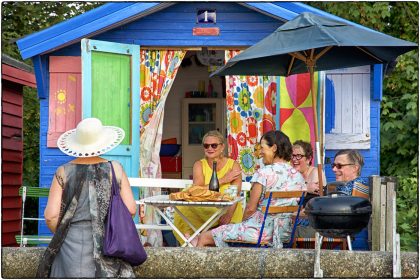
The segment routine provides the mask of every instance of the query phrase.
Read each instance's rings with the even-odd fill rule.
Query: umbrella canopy
[[[305,12],[288,22],[284,24],[271,34],[233,58],[223,67],[211,75],[247,75],[288,76],[288,75],[308,72],[308,61],[312,60],[316,61],[315,71],[327,70],[359,66],[371,64],[386,64],[392,62],[400,55],[418,47],[415,43],[406,41],[369,29]]]
[[[373,30],[305,12],[280,27],[273,33],[228,61],[227,64],[210,75],[249,75],[272,76],[287,76],[294,74],[310,72],[312,102],[314,118],[314,130],[319,183],[323,187],[322,176],[322,163],[320,155],[320,144],[318,138],[318,125],[316,107],[316,100],[314,84],[314,71],[318,71],[359,66],[373,64],[387,64],[394,61],[398,56],[417,47],[414,43],[398,39]],[[320,187],[320,195],[324,189]]]

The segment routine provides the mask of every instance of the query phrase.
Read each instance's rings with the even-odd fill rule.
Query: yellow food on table
[[[232,201],[232,197],[228,195],[221,194],[220,192],[210,191],[207,187],[199,186],[193,186],[181,192],[179,192],[170,194],[170,200],[176,200],[193,201],[197,202],[214,201]]]

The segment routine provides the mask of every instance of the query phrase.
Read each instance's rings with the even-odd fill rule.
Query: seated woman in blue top
[[[334,162],[332,165],[333,172],[335,173],[336,181],[342,181],[347,182],[346,184],[341,186],[337,186],[337,191],[341,191],[351,196],[357,196],[369,199],[369,189],[367,179],[360,177],[362,168],[364,164],[364,160],[362,155],[356,150],[346,149],[348,150],[341,150],[335,155]]]
[[[348,149],[344,150],[340,150],[335,156],[332,165],[332,169],[335,175],[336,181],[343,182],[347,182],[343,185],[337,186],[336,191],[343,192],[350,196],[356,196],[369,199],[369,188],[367,180],[364,178],[360,177],[362,168],[364,164],[363,156],[356,150]],[[367,240],[367,230],[363,229],[360,233],[356,234],[355,241],[352,245],[354,250],[359,250],[368,249]],[[315,230],[309,226],[298,225],[296,231],[296,237],[305,237],[309,238],[315,236]]]

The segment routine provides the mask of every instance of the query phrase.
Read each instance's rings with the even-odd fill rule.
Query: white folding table
[[[148,197],[141,200],[144,204],[151,206],[170,226],[185,242],[182,247],[188,246],[193,247],[191,241],[202,232],[208,230],[225,212],[227,208],[240,201],[244,198],[238,196],[235,200],[227,202],[196,202],[178,201],[174,201],[169,199],[169,195],[158,195],[156,196]],[[188,218],[184,216],[178,208],[178,206],[191,207],[214,207],[218,209],[200,228],[196,229],[188,219]],[[169,217],[162,210],[167,207],[173,207],[174,209],[180,216],[195,232],[188,238],[174,225]]]

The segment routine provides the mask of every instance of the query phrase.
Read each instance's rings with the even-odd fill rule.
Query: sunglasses
[[[341,168],[342,170],[342,167],[351,165],[355,165],[353,164],[341,164],[337,163],[336,165],[336,163],[332,163],[331,165],[332,169],[335,167],[340,170]]]
[[[292,154],[292,159],[296,159],[299,160],[303,158],[304,157],[306,156],[302,154]]]
[[[221,143],[215,143],[209,144],[205,143],[204,145],[203,143],[203,147],[206,149],[208,149],[210,147],[214,149],[215,149],[219,146],[217,145],[221,145]]]

